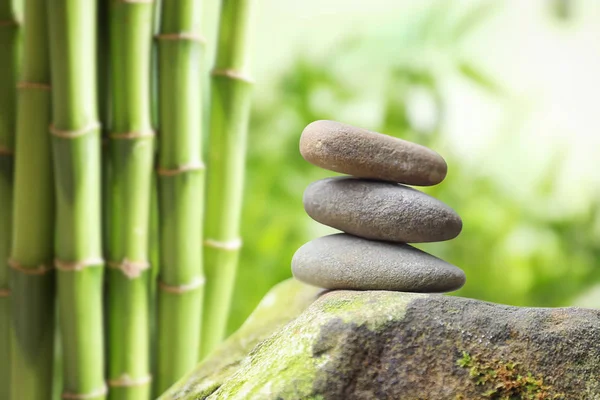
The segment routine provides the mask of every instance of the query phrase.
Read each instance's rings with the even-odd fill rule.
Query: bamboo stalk
[[[110,147],[109,205],[108,266],[108,340],[109,352],[108,373],[109,399],[147,400],[150,396],[149,323],[150,297],[150,268],[148,251],[154,139],[151,120],[151,53],[153,18],[152,3],[110,2],[110,45],[112,128],[109,135]]]
[[[204,251],[204,261],[207,280],[205,301],[203,315],[203,327],[201,347],[201,355],[205,356],[223,340],[231,301],[241,241],[239,236],[246,148],[247,128],[250,114],[251,84],[248,74],[250,59],[251,27],[252,13],[255,8],[256,0],[222,0],[221,14],[216,62],[212,75],[209,167],[207,181],[207,197]]]
[[[51,127],[55,178],[56,198],[55,266],[58,270],[58,284],[59,320],[63,352],[63,399],[105,399],[103,330],[102,309],[103,261],[101,257],[100,162],[100,146],[97,101],[96,70],[96,2],[92,0],[54,0],[48,3],[52,80],[52,115],[53,123]]]
[[[11,387],[11,399],[45,400],[52,391],[53,383],[55,277],[52,272],[54,225],[54,194],[50,140],[48,133],[51,112],[50,71],[45,0],[25,0],[25,22],[22,70],[18,99],[13,230],[13,240],[11,253],[12,281],[11,319],[12,335],[11,362],[12,366]]]
[[[97,92],[98,110],[101,126],[100,130],[101,144],[101,187],[102,227],[102,236],[103,254],[107,254],[107,248],[110,237],[110,232],[108,228],[109,218],[106,217],[109,212],[110,195],[108,178],[110,174],[110,166],[109,141],[108,136],[111,126],[111,112],[110,108],[111,100],[109,92],[110,88],[110,49],[109,45],[110,37],[110,31],[109,8],[113,1],[98,1],[97,8]],[[105,297],[105,308],[106,306],[106,295]]]
[[[159,154],[160,260],[158,307],[158,327],[157,338],[158,346],[155,394],[159,395],[196,364],[199,352],[201,314],[204,276],[202,266],[201,242],[202,238],[203,188],[204,172],[201,157],[201,58],[203,39],[200,34],[201,2],[192,0],[164,0],[162,4],[160,32],[157,36],[158,46],[159,114],[160,141]]]
[[[150,295],[150,317],[149,321],[150,327],[150,370],[154,372],[157,370],[157,355],[155,350],[157,347],[157,329],[158,319],[157,315],[158,279],[160,261],[159,250],[160,244],[159,229],[158,188],[156,174],[153,174],[151,185],[150,212],[149,252],[150,267],[150,281],[149,285]]]
[[[9,256],[12,231],[13,167],[16,100],[16,87],[19,58],[19,38],[20,34],[19,23],[20,10],[18,1],[12,0],[0,0],[0,164],[0,361],[0,399],[8,399],[10,391],[10,330],[9,275],[6,261]]]
[[[154,374],[157,369],[157,336],[158,310],[158,278],[160,262],[159,250],[160,246],[160,232],[159,207],[158,178],[157,174],[152,174],[151,188],[150,209],[149,255],[148,255],[151,267],[150,274],[150,350],[150,369]],[[152,126],[158,127],[158,59],[156,46],[153,46],[151,61],[152,65],[151,72],[151,108]],[[153,15],[152,32],[153,38],[160,30],[160,15],[162,0],[153,0]],[[157,141],[155,138],[155,161],[157,154]]]
[[[110,225],[110,216],[111,196],[110,183],[111,161],[109,133],[111,128],[111,104],[112,100],[111,95],[110,66],[110,8],[113,1],[97,1],[96,25],[97,23],[96,56],[97,107],[100,124],[99,134],[100,138],[100,172],[101,212],[102,252],[106,259],[110,260],[109,248],[111,236]],[[109,307],[109,288],[110,274],[105,270],[104,277],[102,295],[103,319],[104,331],[103,338],[105,345],[106,368],[108,397],[112,394],[109,380],[111,351],[110,344],[110,324],[108,320],[110,312]]]

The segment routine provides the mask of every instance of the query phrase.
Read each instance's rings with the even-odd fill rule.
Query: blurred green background
[[[332,119],[383,132],[432,147],[446,158],[449,165],[448,177],[441,185],[426,190],[458,211],[464,222],[464,231],[456,241],[418,246],[464,269],[469,280],[458,295],[507,304],[535,306],[600,305],[600,241],[600,121],[597,110],[600,76],[600,3],[595,0],[468,1],[358,0],[309,0],[301,1],[262,0],[256,41],[255,76],[257,80],[249,146],[242,233],[244,242],[229,329],[236,329],[272,285],[290,276],[290,260],[296,249],[309,240],[333,231],[312,221],[303,211],[301,200],[304,188],[312,181],[333,174],[306,163],[298,152],[298,139],[305,125],[317,119]]]

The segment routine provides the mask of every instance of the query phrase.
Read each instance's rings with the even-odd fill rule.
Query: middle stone
[[[346,177],[324,179],[310,184],[304,193],[303,201],[305,209],[309,216],[318,222],[351,234],[369,239],[406,243],[435,242],[449,240],[458,236],[462,228],[462,221],[454,210],[440,201],[424,193],[400,184]]]

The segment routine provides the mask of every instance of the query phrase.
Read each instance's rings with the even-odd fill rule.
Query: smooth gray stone
[[[358,177],[377,179],[420,186],[428,186],[437,184],[443,181],[447,172],[447,165],[444,159],[436,152],[423,146],[386,135],[334,121],[321,120],[309,124],[303,131],[300,141],[300,151],[302,155],[308,162],[325,169]]]
[[[336,234],[316,239],[302,246],[294,255],[292,261],[292,271],[296,279],[312,285],[328,289],[369,290],[383,290],[413,292],[444,292],[456,290],[464,285],[466,278],[462,270],[438,258],[406,244],[371,241],[345,234]]]
[[[440,201],[424,193],[402,185],[393,183],[344,177],[340,178],[328,178],[310,184],[305,191],[303,201],[305,209],[309,216],[321,223],[351,234],[369,239],[412,243],[445,241],[456,237],[462,229],[462,221],[455,211]]]

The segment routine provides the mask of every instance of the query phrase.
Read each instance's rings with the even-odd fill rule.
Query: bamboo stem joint
[[[111,133],[108,137],[115,140],[131,140],[145,138],[151,138],[155,136],[155,131],[151,130],[146,131],[137,131],[118,133]]]
[[[60,271],[67,272],[74,272],[81,271],[87,268],[92,267],[96,267],[104,265],[104,260],[100,258],[90,258],[85,260],[77,261],[66,261],[55,259],[54,263],[56,268]]]
[[[120,377],[116,379],[108,380],[108,387],[132,387],[143,386],[152,383],[152,376],[148,375],[140,378],[132,378],[125,374]]]
[[[94,399],[98,397],[105,396],[108,392],[108,388],[105,384],[103,387],[94,391],[87,393],[76,393],[66,392],[61,395],[62,399],[67,400],[81,400]]]
[[[17,27],[21,24],[18,21],[14,20],[2,20],[4,21],[0,21],[0,27]]]
[[[201,162],[196,162],[194,163],[187,164],[171,169],[159,168],[157,172],[159,176],[174,176],[179,175],[183,173],[192,171],[205,170],[205,165]]]
[[[45,83],[33,82],[21,81],[23,82],[20,82],[16,85],[17,89],[32,89],[46,91],[50,91],[51,89],[51,85]]]
[[[158,34],[154,37],[159,40],[180,41],[182,40],[187,41],[191,41],[203,44],[207,43],[205,37],[199,34],[195,33],[183,32],[177,33],[168,33]]]
[[[163,291],[169,293],[176,294],[180,294],[192,291],[200,288],[204,286],[205,282],[205,277],[197,277],[188,284],[178,285],[169,285],[159,280],[159,288]]]
[[[53,270],[53,265],[42,264],[34,267],[27,267],[23,265],[17,261],[13,259],[9,259],[8,264],[13,270],[29,275],[43,275]]]
[[[250,84],[254,84],[254,80],[250,77],[243,73],[243,72],[232,69],[213,69],[211,73],[214,76],[219,76],[228,78],[241,81]]]
[[[0,146],[0,156],[4,156],[9,157],[14,155],[14,150],[8,148],[3,146]]]
[[[150,268],[149,262],[145,261],[132,261],[125,259],[119,262],[113,261],[107,262],[107,266],[112,269],[116,269],[121,271],[124,275],[130,279],[136,278],[140,276],[142,272]]]
[[[242,240],[239,238],[234,240],[228,241],[218,241],[213,239],[207,238],[204,242],[204,246],[222,250],[229,251],[236,251],[242,247]]]
[[[100,129],[101,126],[99,122],[94,122],[80,129],[76,130],[62,130],[57,128],[53,125],[50,126],[50,133],[54,136],[59,138],[70,139],[78,138],[79,137],[92,132],[96,130]]]

